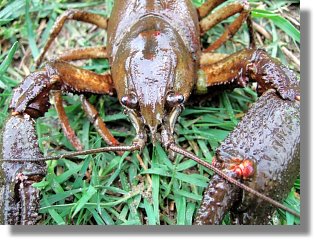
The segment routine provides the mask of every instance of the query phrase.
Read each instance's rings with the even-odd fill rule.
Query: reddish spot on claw
[[[236,175],[240,178],[248,178],[254,175],[254,169],[253,162],[250,160],[243,160],[241,163],[233,167],[231,170],[236,173]]]
[[[249,160],[246,160],[242,163],[244,167],[243,170],[243,176],[244,178],[248,178],[254,175],[254,171],[253,162]]]
[[[241,168],[237,167],[236,166],[233,170],[236,174],[238,178],[242,178],[243,175],[242,170]]]
[[[153,34],[155,36],[159,36],[161,32],[159,31],[154,31]]]
[[[212,165],[215,166],[217,162],[217,160],[215,156],[212,158]]]

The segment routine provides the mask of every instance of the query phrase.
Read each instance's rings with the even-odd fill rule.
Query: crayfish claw
[[[6,123],[4,128],[0,146],[1,159],[7,159],[1,163],[0,172],[0,191],[2,200],[0,203],[0,224],[19,225],[32,225],[37,223],[40,197],[39,189],[32,186],[32,184],[41,181],[46,174],[46,166],[44,162],[28,162],[27,159],[33,159],[42,157],[37,141],[36,133],[33,119],[26,114],[21,115],[11,116]],[[18,158],[26,159],[22,162],[11,161],[8,159],[15,159]]]
[[[221,164],[226,168],[223,170],[238,176],[247,186],[279,202],[283,201],[289,192],[299,173],[300,133],[300,103],[297,101],[290,101],[281,99],[274,91],[266,91],[258,100],[244,117],[237,127],[233,130],[216,151],[216,166]],[[269,224],[271,213],[275,210],[274,203],[268,202],[256,197],[250,193],[244,192],[241,194],[237,194],[238,188],[216,176],[210,181],[208,189],[205,192],[201,205],[196,217],[196,224],[216,224],[221,222],[225,213],[230,210],[237,223],[244,224]],[[223,188],[215,188],[220,183]],[[221,202],[221,208],[215,203]]]

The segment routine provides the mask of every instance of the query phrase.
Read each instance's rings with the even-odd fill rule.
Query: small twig
[[[300,59],[299,59],[289,50],[285,47],[283,47],[285,46],[281,47],[281,49],[285,55],[297,65],[299,72],[300,70]]]
[[[261,46],[265,45],[264,44],[262,40],[261,34],[257,32],[256,33],[256,38],[260,45]]]
[[[26,60],[29,56],[31,52],[30,48],[25,49],[22,43],[21,45],[21,50],[23,54],[21,55],[23,56],[20,63],[18,67],[19,69],[23,69],[21,70],[23,71],[25,76],[28,76],[30,73],[30,69],[26,66],[25,62]]]
[[[136,154],[136,156],[142,168],[143,168],[146,172],[147,168],[142,159],[140,155],[138,154]],[[150,174],[146,174],[147,179],[151,187],[152,184],[152,181],[149,175]]]
[[[300,22],[292,17],[286,14],[285,17],[287,19],[294,25],[300,27]]]
[[[263,27],[259,24],[255,22],[253,22],[253,26],[255,30],[265,37],[266,39],[271,40],[272,40],[272,35]]]

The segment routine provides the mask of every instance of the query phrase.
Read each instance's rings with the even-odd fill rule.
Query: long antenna
[[[268,202],[278,208],[280,208],[290,213],[295,216],[300,218],[300,214],[278,202],[264,195],[241,183],[237,180],[229,176],[214,166],[199,158],[192,153],[178,146],[173,143],[171,143],[168,148],[173,151],[182,155],[195,161],[201,165],[211,170],[217,174],[231,183],[248,192]],[[100,148],[81,151],[74,152],[72,153],[68,153],[50,157],[46,157],[33,159],[23,159],[19,158],[13,159],[1,159],[2,161],[13,162],[39,162],[53,160],[58,160],[64,158],[68,158],[77,156],[82,155],[95,154],[103,152],[130,151],[140,150],[141,146],[135,144],[128,146],[113,146]]]
[[[33,159],[23,159],[19,158],[11,159],[1,159],[2,161],[13,162],[39,162],[53,160],[58,160],[64,158],[68,158],[77,156],[82,155],[95,154],[105,152],[130,151],[140,150],[140,146],[133,144],[135,145],[125,146],[113,146],[100,148],[87,150],[74,152],[72,153],[67,153],[59,155],[48,157],[39,158]]]
[[[229,176],[214,166],[197,157],[197,156],[190,152],[178,146],[173,143],[169,144],[169,149],[195,161],[201,165],[211,170],[217,174],[231,183],[244,190],[256,196],[273,205],[278,208],[280,208],[290,213],[295,216],[300,218],[300,214],[295,211],[276,201],[262,194],[243,184],[237,180]]]

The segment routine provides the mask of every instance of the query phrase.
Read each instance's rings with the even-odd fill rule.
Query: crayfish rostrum
[[[171,223],[174,216],[174,203],[177,210],[184,208],[195,224],[220,224],[228,210],[233,224],[267,224],[274,207],[279,207],[295,215],[299,214],[277,202],[283,200],[299,173],[299,106],[300,96],[299,83],[294,73],[264,51],[255,47],[254,31],[247,2],[235,2],[220,6],[226,0],[209,0],[196,9],[190,0],[144,0],[124,1],[116,0],[109,19],[95,13],[78,10],[67,10],[57,19],[48,39],[36,61],[37,70],[26,77],[14,91],[10,105],[10,116],[3,130],[1,184],[3,201],[1,205],[1,221],[5,224],[35,224],[40,220],[38,211],[49,212],[59,221],[66,213],[57,210],[70,206],[66,219],[71,220],[85,211],[89,211],[97,223],[115,224],[108,216],[112,214],[118,223],[152,224],[161,223]],[[197,99],[196,94],[209,89],[209,93],[221,90],[223,85],[228,89],[245,86],[252,82],[257,82],[259,91],[263,95],[218,149],[212,159],[203,160],[191,152],[179,146],[175,136],[177,122],[186,104]],[[117,154],[98,176],[110,180],[104,185],[91,174],[97,174],[92,158],[79,165],[77,179],[72,183],[77,189],[68,189],[56,199],[45,198],[41,201],[45,206],[40,210],[39,204],[40,192],[35,186],[45,175],[44,161],[65,159],[63,165],[71,171],[78,167],[68,160],[79,161],[78,155],[92,154],[96,156],[100,152],[113,152]],[[215,172],[198,211],[192,210],[196,203],[186,205],[183,201],[185,195],[196,201],[196,188],[203,186],[200,182],[191,183],[190,189],[179,189],[176,178],[187,179],[188,173],[169,172],[176,165],[168,165],[171,169],[164,169],[154,160],[143,163],[142,155],[148,156],[144,150],[150,140],[161,160],[166,157],[161,152],[162,147],[169,153],[169,157],[178,164],[177,153]],[[107,31],[108,39],[106,46],[94,46],[66,51],[61,55],[43,63],[44,57],[65,24],[69,19],[89,23]],[[70,144],[77,151],[44,157],[39,149],[33,120],[44,115],[50,107],[51,96],[63,131]],[[127,144],[122,144],[110,131],[89,98],[90,94],[109,95],[117,98],[135,130],[135,137]],[[63,104],[62,93],[79,94],[82,107],[90,122],[108,146],[84,151],[84,145],[71,126]],[[229,55],[214,52],[234,35],[246,21],[250,40],[249,47]],[[218,39],[205,48],[201,43],[201,36],[222,21],[235,14],[240,14],[224,31]],[[78,67],[68,62],[86,59],[109,59],[110,71],[98,73]],[[139,162],[144,169],[143,174],[129,179],[122,173],[113,169],[113,165],[118,165],[118,170],[124,166],[124,161]],[[174,201],[167,201],[169,208],[159,209],[159,191],[168,192],[173,188],[177,190],[172,197]],[[174,178],[162,191],[155,188],[164,182],[159,176]],[[76,203],[68,203],[71,193],[83,195]],[[58,193],[60,177],[52,181],[57,185],[49,186]],[[190,160],[188,166],[185,170],[196,165]],[[123,194],[125,202],[116,199]],[[180,223],[180,212],[175,219]],[[135,152],[131,157],[127,155],[129,151]],[[103,189],[98,195],[96,188]],[[53,204],[59,202],[55,211]],[[104,102],[104,108],[110,108]],[[108,202],[102,203],[105,198]]]

